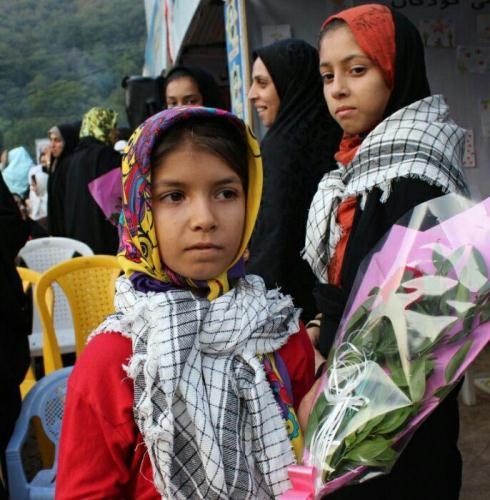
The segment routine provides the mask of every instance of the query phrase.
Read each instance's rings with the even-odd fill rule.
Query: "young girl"
[[[383,5],[368,4],[343,11],[327,19],[320,34],[320,71],[324,84],[324,93],[330,113],[345,131],[337,156],[339,168],[323,177],[310,209],[304,255],[321,283],[317,295],[319,308],[323,314],[318,346],[323,355],[327,356],[360,263],[390,227],[404,214],[418,204],[449,192],[468,193],[462,170],[462,147],[464,131],[448,117],[448,109],[441,95],[431,96],[425,70],[423,45],[417,30],[405,17]],[[328,498],[357,499],[450,499],[458,497],[461,478],[461,458],[457,447],[458,429],[458,410],[455,390],[419,429],[389,475],[340,491]]]
[[[98,328],[77,361],[69,381],[61,439],[57,483],[57,498],[269,498],[278,496],[288,487],[287,468],[298,455],[301,436],[294,410],[313,382],[313,350],[290,298],[274,290],[269,292],[258,276],[244,276],[242,256],[248,244],[260,202],[262,177],[260,153],[255,139],[241,121],[228,112],[198,107],[168,109],[149,118],[132,136],[123,164],[123,201],[120,260],[125,273],[116,286],[116,312]]]

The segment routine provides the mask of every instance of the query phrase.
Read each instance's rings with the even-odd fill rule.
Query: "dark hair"
[[[155,145],[151,158],[152,169],[160,164],[164,156],[185,143],[189,143],[207,150],[223,159],[240,178],[245,192],[248,186],[248,148],[245,130],[226,120],[202,116],[183,120],[165,133]]]

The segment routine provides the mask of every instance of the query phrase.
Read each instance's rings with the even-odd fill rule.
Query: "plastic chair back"
[[[56,338],[56,326],[46,304],[46,293],[49,287],[56,283],[61,287],[68,300],[72,317],[75,335],[75,351],[77,356],[85,346],[88,335],[114,310],[115,281],[122,272],[117,257],[108,255],[94,255],[84,257],[78,257],[58,264],[43,273],[36,288],[35,298],[40,314],[45,335],[44,340],[49,351],[45,356],[45,372],[49,373],[62,367],[61,354]],[[57,306],[55,300],[55,311]]]
[[[10,496],[10,500],[39,499],[53,499],[55,491],[56,461],[56,454],[61,428],[61,423],[64,409],[67,380],[73,367],[67,367],[49,374],[38,381],[23,400],[21,412],[6,450],[6,462]],[[55,459],[51,468],[39,471],[29,483],[24,470],[21,453],[22,448],[29,435],[29,428],[31,421],[35,416],[39,419],[45,434],[55,447]]]
[[[35,288],[42,274],[29,268],[16,267],[22,281],[24,293],[27,293],[30,289],[32,292],[32,304],[33,318],[35,317],[39,318],[39,314],[34,299],[34,292]],[[23,398],[36,382],[36,378],[32,366],[30,366],[24,380],[20,387],[22,396]],[[54,295],[51,287],[49,287],[46,294],[48,311],[49,310],[52,314],[54,301]]]
[[[46,237],[29,240],[19,252],[19,256],[24,261],[28,268],[42,273],[54,265],[72,258],[76,255],[93,255],[92,249],[85,243],[71,238],[59,237]],[[75,341],[72,321],[67,299],[59,287],[55,284],[54,289],[56,303],[55,318],[56,332],[59,337],[58,342],[63,353],[74,352]],[[34,309],[33,320],[33,332],[29,337],[31,356],[41,356],[43,349],[41,323],[37,309]]]

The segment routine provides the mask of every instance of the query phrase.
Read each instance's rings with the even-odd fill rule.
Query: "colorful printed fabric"
[[[80,133],[80,138],[87,137],[92,137],[104,143],[109,144],[110,142],[109,135],[112,129],[116,128],[118,115],[117,113],[110,109],[98,107],[93,107],[84,116],[82,122]]]
[[[289,375],[283,362],[278,353],[268,353],[262,357],[262,364],[268,381],[273,393],[275,399],[281,411],[282,416],[286,424],[287,433],[292,445],[296,460],[300,463],[301,461],[304,443],[303,437],[293,403],[292,394],[292,389],[290,385]]]
[[[212,299],[230,290],[229,279],[244,276],[243,254],[248,244],[257,216],[262,190],[262,163],[258,143],[250,129],[231,113],[218,109],[198,107],[182,107],[162,111],[146,120],[133,134],[128,143],[128,150],[123,160],[122,167],[123,196],[120,226],[120,247],[119,254],[121,265],[127,276],[133,279],[146,279],[145,286],[147,290],[162,291],[174,288],[199,288],[208,290],[208,298]],[[230,122],[230,126],[245,128],[248,144],[248,172],[249,178],[246,205],[246,216],[244,232],[239,250],[229,269],[213,279],[201,282],[197,282],[176,274],[161,261],[158,248],[151,208],[151,153],[159,138],[176,123],[197,116],[217,117]]]

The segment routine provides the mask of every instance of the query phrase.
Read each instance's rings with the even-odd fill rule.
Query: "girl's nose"
[[[333,80],[329,85],[331,94],[334,98],[337,98],[342,97],[348,94],[348,89],[347,84],[345,78],[342,78],[342,76],[336,76]]]
[[[217,226],[217,218],[215,214],[214,209],[211,204],[210,200],[196,200],[192,205],[191,226],[193,230],[198,230],[206,232],[213,231]]]

